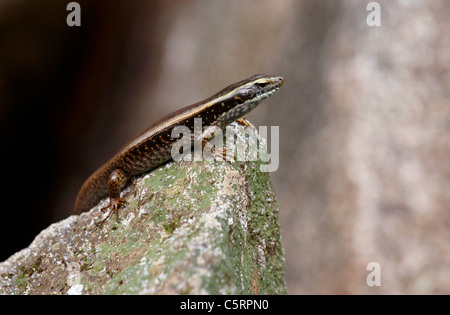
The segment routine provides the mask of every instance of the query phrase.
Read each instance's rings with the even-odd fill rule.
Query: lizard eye
[[[263,87],[267,86],[268,83],[266,82],[258,82],[254,84],[259,88],[265,88]]]

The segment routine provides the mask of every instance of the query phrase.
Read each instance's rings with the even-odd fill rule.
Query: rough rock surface
[[[120,212],[119,221],[113,216],[100,227],[94,224],[102,213],[98,209],[108,203],[106,198],[90,211],[77,216],[73,216],[52,225],[40,233],[29,247],[15,254],[0,265],[0,294],[282,294],[287,293],[284,278],[284,257],[280,238],[279,211],[268,173],[260,172],[261,161],[232,162],[214,161],[189,162],[185,161],[175,162],[171,161],[147,174],[134,179],[123,194],[128,203]],[[252,130],[250,138],[262,140]]]

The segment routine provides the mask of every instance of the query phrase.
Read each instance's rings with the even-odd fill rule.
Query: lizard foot
[[[244,126],[245,127],[249,127],[253,129],[255,129],[255,128],[249,121],[244,118],[240,118],[236,120],[236,122]]]
[[[99,221],[95,222],[96,225],[98,225],[102,224],[114,213],[117,219],[119,218],[118,215],[118,210],[125,204],[125,200],[123,198],[117,197],[119,198],[110,198],[110,202],[109,205],[100,209],[103,212],[107,212],[105,211],[109,210],[108,215],[107,213],[106,217]]]

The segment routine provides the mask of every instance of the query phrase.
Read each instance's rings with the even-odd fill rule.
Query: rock
[[[213,161],[190,162],[186,161],[177,162],[171,161],[145,175],[133,179],[123,194],[128,204],[120,210],[119,221],[113,216],[99,227],[94,224],[101,215],[99,208],[106,205],[108,200],[104,199],[90,211],[53,224],[38,235],[29,247],[15,254],[0,265],[0,294],[283,294],[287,293],[284,278],[284,253],[281,245],[278,206],[268,173],[261,172],[262,161],[235,162]],[[251,129],[250,139],[264,141]]]

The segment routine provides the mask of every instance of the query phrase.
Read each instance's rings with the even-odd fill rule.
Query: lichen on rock
[[[122,195],[128,202],[120,211],[120,220],[112,217],[99,227],[94,224],[100,214],[99,208],[107,204],[106,198],[90,211],[54,224],[40,233],[29,247],[15,254],[0,265],[0,294],[283,294],[287,293],[284,278],[284,257],[280,238],[279,211],[269,174],[260,171],[260,161],[230,163],[226,161],[177,162],[171,161],[142,176],[134,178]],[[249,136],[261,141],[256,131],[252,129]]]

